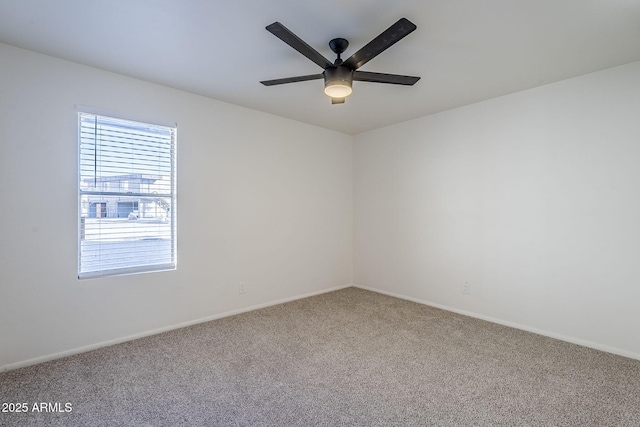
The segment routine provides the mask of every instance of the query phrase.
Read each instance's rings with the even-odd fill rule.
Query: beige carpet
[[[0,413],[0,426],[467,426],[640,426],[640,362],[355,288],[350,288],[189,327],[31,367],[0,374],[0,402],[23,402],[29,405],[28,413]],[[53,403],[47,407],[57,412],[33,412],[35,402]],[[72,412],[58,412],[69,402]]]

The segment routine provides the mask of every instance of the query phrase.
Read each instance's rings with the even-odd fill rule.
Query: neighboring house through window
[[[79,244],[78,277],[84,278],[176,269],[176,127],[166,127],[79,112]]]

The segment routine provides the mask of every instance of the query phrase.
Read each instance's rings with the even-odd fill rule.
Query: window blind
[[[177,128],[161,126],[79,112],[79,235],[78,278],[85,278],[176,269],[176,146]]]

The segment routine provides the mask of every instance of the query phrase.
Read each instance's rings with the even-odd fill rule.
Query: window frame
[[[177,266],[177,124],[167,126],[153,123],[125,118],[118,115],[98,113],[88,108],[77,108],[78,154],[77,202],[78,216],[78,250],[77,267],[78,279],[86,279],[176,270]],[[87,155],[87,150],[83,146],[83,119],[94,118],[96,124],[111,123],[111,126],[131,129],[130,135],[141,135],[143,130],[136,134],[133,129],[151,129],[167,133],[168,145],[157,144],[167,155],[156,154],[170,166],[164,175],[160,175],[161,179],[168,181],[168,192],[151,191],[149,182],[145,185],[141,177],[138,191],[129,191],[129,181],[124,186],[122,181],[108,182],[115,177],[106,174],[99,176],[105,188],[99,189],[96,183],[91,190],[83,189],[83,180],[88,178],[82,174],[86,162],[82,157]],[[98,268],[86,267],[91,264],[86,255],[90,250],[83,246],[86,236],[88,221],[91,210],[91,203],[88,197],[94,197],[96,205],[100,204],[100,216],[94,217],[100,220],[108,218],[106,210],[107,202],[100,199],[113,198],[115,205],[115,216],[111,215],[108,219],[121,219],[120,203],[139,207],[141,198],[156,198],[151,204],[165,208],[166,227],[162,228],[170,236],[164,243],[169,249],[154,249],[153,254],[159,253],[167,258],[161,262],[148,261],[151,257],[139,257],[140,261],[132,261],[128,264],[114,267],[101,260],[101,255],[109,253],[109,249],[98,249]],[[103,238],[109,230],[108,225],[104,233],[100,230],[94,244],[100,247],[107,240]],[[130,242],[155,239],[141,231],[141,236],[136,239],[124,239]],[[92,158],[97,164],[101,164],[103,152],[94,151]],[[130,163],[142,168],[143,160],[135,160],[132,153]],[[137,146],[130,142],[136,138],[130,138],[125,142],[131,145],[132,152]],[[129,249],[124,255],[132,254],[138,250]],[[132,167],[131,177],[137,174]],[[93,178],[94,182],[98,175],[97,169]],[[123,239],[119,248],[125,247]],[[119,243],[109,242],[114,247]],[[128,220],[137,220],[129,216]],[[124,161],[119,167],[124,167]]]

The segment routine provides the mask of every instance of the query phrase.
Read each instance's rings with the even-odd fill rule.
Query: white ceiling
[[[640,0],[395,0],[326,0],[322,1],[260,0],[223,1],[205,0],[0,0],[0,42],[237,104],[349,134],[353,134],[618,65],[640,60]],[[277,20],[333,62],[334,56],[327,44],[330,39],[343,36],[351,43],[343,58],[349,56],[403,16],[417,25],[417,30],[362,67],[361,70],[422,76],[414,87],[355,82],[353,95],[342,105],[333,105],[323,93],[322,79],[265,88],[259,80],[319,73],[323,70],[265,30],[265,26]]]

